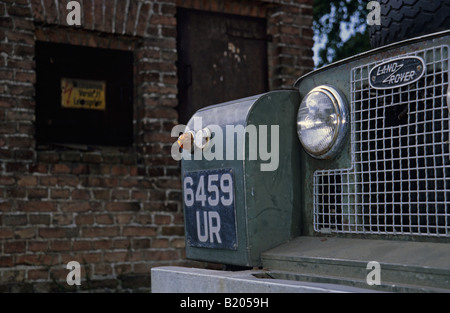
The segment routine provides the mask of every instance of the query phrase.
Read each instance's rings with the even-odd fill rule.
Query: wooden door
[[[178,9],[177,13],[178,37],[177,46],[178,50],[179,92],[179,107],[180,123],[186,124],[194,113],[203,107],[223,102],[263,93],[268,91],[267,54],[267,46],[266,23],[265,19],[215,13],[185,9]]]

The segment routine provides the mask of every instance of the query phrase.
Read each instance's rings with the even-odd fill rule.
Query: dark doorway
[[[130,146],[133,142],[133,65],[134,57],[132,52],[45,42],[36,42],[36,70],[37,74],[36,89],[36,135],[38,144],[53,144],[51,143],[120,146]]]
[[[232,100],[263,93],[268,91],[268,81],[266,19],[223,14],[178,8],[177,13],[178,36],[177,45],[178,52],[179,90],[179,109],[180,123],[186,124],[196,111],[206,106]]]

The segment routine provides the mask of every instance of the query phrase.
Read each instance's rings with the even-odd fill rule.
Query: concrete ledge
[[[381,267],[381,286],[375,286],[370,289],[394,292],[450,292],[450,243],[421,242],[340,238],[332,237],[298,237],[290,242],[270,250],[262,254],[263,266],[273,271],[287,272],[292,279],[323,281],[341,281],[345,284],[358,287],[366,285],[366,276],[368,275],[367,264],[372,261],[378,262]],[[286,277],[286,275],[277,275],[276,277]]]
[[[318,293],[331,292],[335,293],[348,292],[450,292],[450,243],[414,242],[326,237],[298,237],[290,242],[263,253],[261,257],[265,270],[232,272],[176,267],[167,267],[153,268],[151,272],[152,292],[157,293]],[[370,271],[367,266],[372,260],[380,263],[381,285],[369,286],[366,279]]]
[[[267,273],[263,271],[247,271],[231,272],[178,267],[160,267],[151,269],[151,281],[152,293],[349,293],[374,292],[367,289],[351,287],[350,286],[320,283],[294,281],[279,279],[271,279],[257,278],[257,276],[264,277]]]

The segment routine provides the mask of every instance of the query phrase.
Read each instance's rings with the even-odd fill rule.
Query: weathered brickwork
[[[174,139],[169,132],[177,123],[176,6],[218,12],[264,17],[268,20],[270,89],[289,88],[296,78],[312,69],[312,0],[247,1],[199,0],[174,1],[126,0],[79,0],[82,7],[82,26],[67,26],[67,1],[49,0],[1,0],[0,8],[0,292],[38,292],[87,290],[146,291],[150,289],[150,267],[163,265],[208,266],[205,264],[186,260],[184,254],[184,235],[179,164],[171,158],[170,151]],[[36,80],[35,41],[44,41],[133,51],[135,57],[134,145],[128,148],[98,147],[90,150],[37,146],[35,136],[35,86]],[[82,286],[70,288],[66,283],[66,263],[77,260],[82,266]]]

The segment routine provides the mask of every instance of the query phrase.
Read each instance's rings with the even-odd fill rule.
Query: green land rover
[[[339,291],[342,286],[377,291],[450,291],[450,96],[449,81],[450,39],[450,1],[386,1],[379,1],[381,24],[370,26],[372,50],[318,69],[298,79],[292,91],[278,91],[209,107],[199,111],[187,125],[189,129],[178,142],[183,146],[182,170],[187,258],[254,268],[238,273],[213,271],[196,273],[195,291],[240,291],[239,286],[245,286],[247,291]],[[180,291],[187,280],[180,279],[177,285],[165,290]],[[155,284],[162,283],[155,268]],[[240,282],[227,289],[233,279]],[[276,164],[268,171],[263,165]]]

